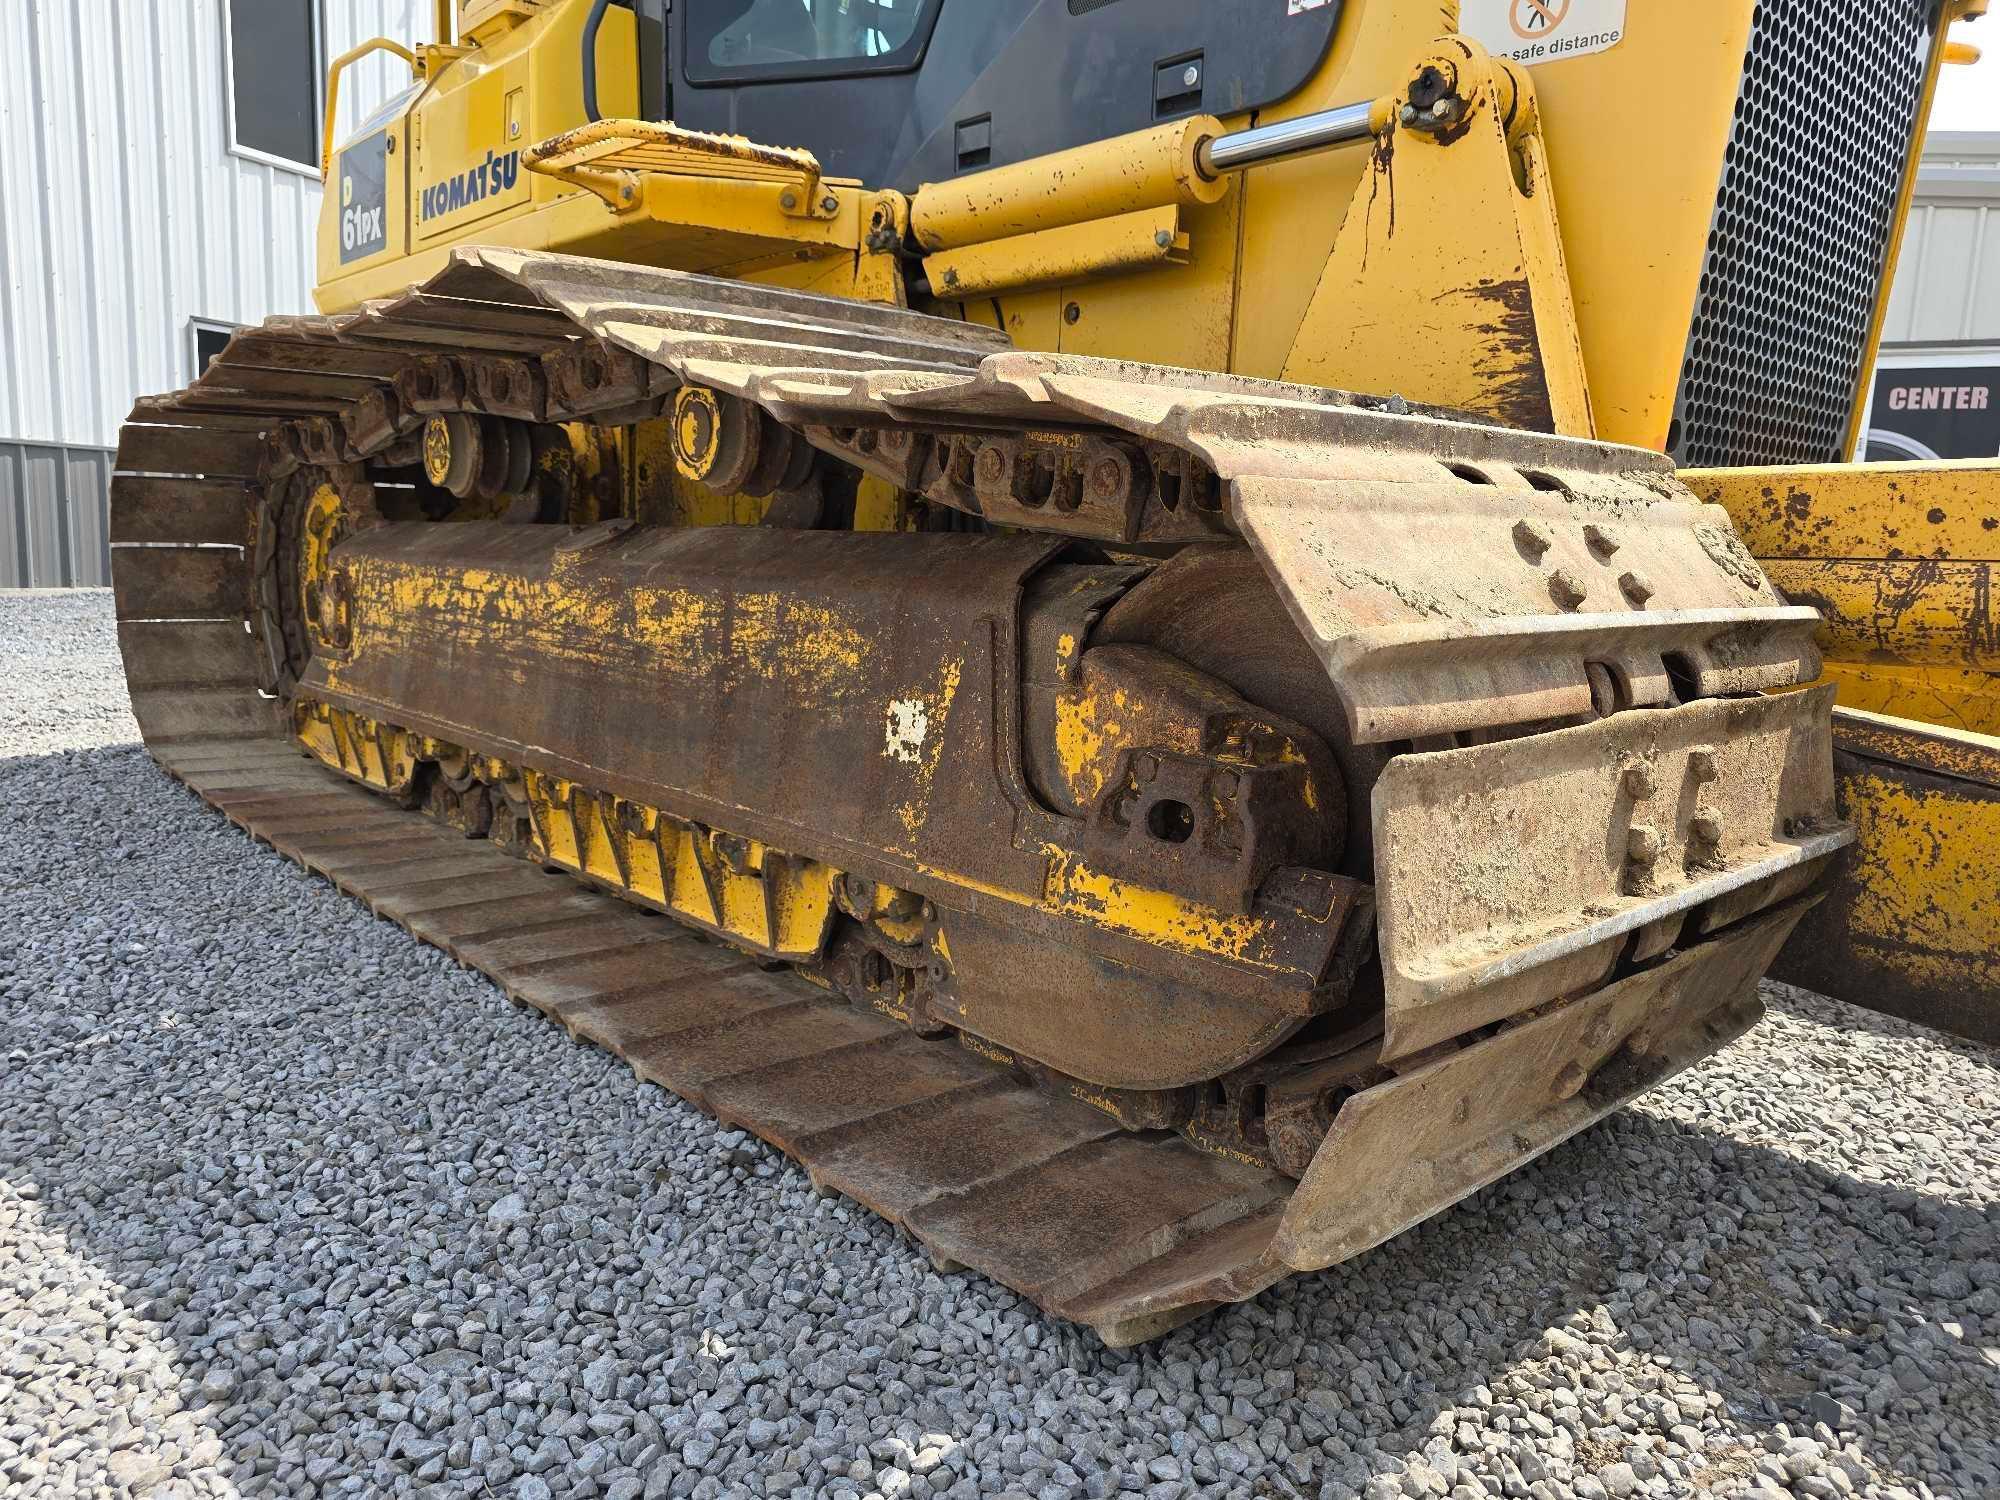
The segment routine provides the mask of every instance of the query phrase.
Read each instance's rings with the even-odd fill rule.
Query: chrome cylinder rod
[[[1361,103],[1320,111],[1288,120],[1205,139],[1196,147],[1196,163],[1207,178],[1301,156],[1366,139],[1371,135],[1370,120],[1373,104]]]

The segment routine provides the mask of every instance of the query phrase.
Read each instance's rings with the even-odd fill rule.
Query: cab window
[[[698,83],[753,78],[834,76],[905,70],[918,64],[940,0],[688,0],[685,68],[689,81]]]

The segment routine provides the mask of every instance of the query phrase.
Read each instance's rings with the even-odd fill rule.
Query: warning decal
[[[1606,51],[1623,40],[1628,0],[1461,0],[1461,30],[1495,54],[1529,65]]]

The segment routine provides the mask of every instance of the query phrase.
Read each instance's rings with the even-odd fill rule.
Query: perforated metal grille
[[[1683,466],[1715,466],[1840,461],[1857,391],[1905,165],[1913,146],[1936,0],[1874,0],[1866,5],[1829,4],[1824,0],[1762,0],[1758,5],[1668,447]]]

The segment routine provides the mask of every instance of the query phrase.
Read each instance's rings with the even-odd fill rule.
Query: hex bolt
[[[1689,751],[1688,764],[1690,774],[1698,784],[1706,784],[1718,780],[1720,775],[1716,753],[1712,747],[1698,746]]]
[[[1723,831],[1723,821],[1720,815],[1711,811],[1698,813],[1690,821],[1690,835],[1692,840],[1703,845],[1715,846],[1720,844]]]
[[[1627,599],[1636,607],[1643,607],[1654,594],[1653,586],[1644,574],[1636,571],[1628,571],[1619,578],[1619,587]]]
[[[821,200],[821,208],[824,213],[832,214],[838,210],[838,199],[831,194]]]
[[[1558,569],[1549,577],[1549,591],[1552,599],[1565,612],[1575,612],[1586,600],[1586,591],[1573,574],[1564,569]]]
[[[1192,88],[1198,85],[1200,80],[1199,67],[1190,64],[1184,71],[1182,77],[1183,84],[1188,88]]]
[[[1579,1094],[1589,1079],[1589,1073],[1578,1063],[1570,1060],[1559,1072],[1552,1084],[1552,1094],[1556,1100],[1568,1100]]]
[[[935,903],[925,900],[921,908],[921,915],[924,921],[931,922],[937,920],[938,911]]]
[[[1636,801],[1648,799],[1655,794],[1656,784],[1651,767],[1643,762],[1635,761],[1628,764],[1622,772],[1621,785],[1626,794]]]
[[[1628,831],[1627,848],[1628,860],[1635,866],[1649,870],[1657,863],[1663,847],[1661,836],[1651,825],[1636,824]]]
[[[1550,549],[1553,543],[1548,533],[1530,519],[1520,519],[1512,529],[1513,539],[1521,549],[1533,555],[1534,560],[1539,561]]]
[[[796,193],[792,190],[786,189],[780,195],[781,208],[788,212],[796,210],[799,201]]]
[[[1418,118],[1418,110],[1413,104],[1405,103],[1399,111],[1399,122],[1406,126],[1414,125]]]
[[[1167,230],[1163,229],[1156,232],[1155,241],[1157,247],[1163,249],[1169,248],[1173,241],[1173,235]]]
[[[1621,544],[1615,535],[1604,528],[1593,523],[1585,525],[1584,532],[1585,540],[1592,552],[1602,560],[1607,560],[1620,549]]]
[[[1455,111],[1455,101],[1448,97],[1437,100],[1430,109],[1433,119],[1440,121],[1449,120]]]

